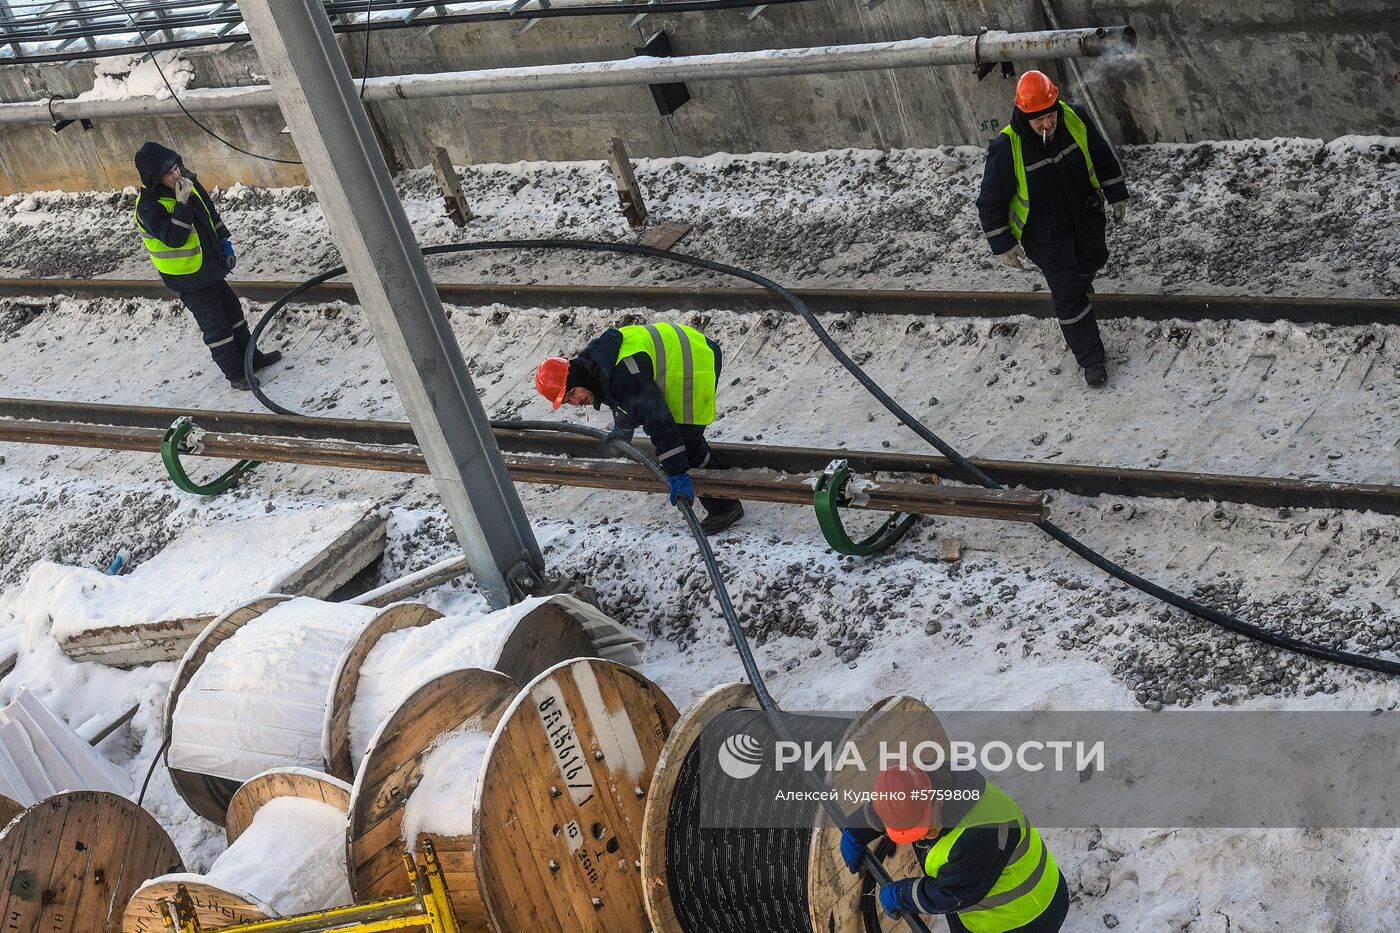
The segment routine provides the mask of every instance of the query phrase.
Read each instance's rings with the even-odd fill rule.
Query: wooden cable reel
[[[289,743],[265,764],[269,767],[314,767],[346,781],[353,780],[357,761],[351,739],[351,717],[366,660],[384,636],[407,629],[429,625],[445,617],[439,612],[418,603],[400,603],[378,612],[343,641],[334,669],[325,669],[325,701],[319,714],[318,752],[309,756]],[[560,660],[595,654],[594,643],[583,623],[565,607],[568,601],[558,598],[534,607],[512,622],[487,664],[525,681]],[[211,623],[185,653],[168,694],[165,713],[165,736],[175,736],[179,699],[214,652],[246,626],[289,598],[272,594],[235,609]],[[181,796],[197,814],[220,825],[241,781],[234,778],[169,766],[171,779]],[[327,613],[344,612],[344,604],[326,604]],[[267,742],[270,747],[279,747],[270,732]],[[171,755],[167,749],[166,762],[170,765]]]
[[[285,835],[285,844],[275,854],[288,856],[284,864],[263,866],[284,877],[298,877],[297,897],[290,901],[286,894],[268,890],[264,878],[249,878],[225,867],[230,863],[246,865],[251,857],[264,863],[277,857],[259,850],[247,855],[238,852],[240,838],[247,842],[258,813],[267,805],[282,798],[297,798],[326,804],[343,814],[348,810],[351,787],[333,777],[305,769],[268,771],[243,784],[235,794],[228,811],[225,828],[229,847],[205,875],[180,873],[162,875],[143,884],[127,902],[122,928],[123,933],[166,933],[159,907],[161,899],[172,899],[181,885],[188,891],[202,926],[206,929],[276,918],[282,915],[349,903],[349,889],[343,861],[343,819],[309,826],[290,827],[279,823],[258,828],[264,843],[270,834]],[[340,856],[339,876],[309,878],[296,860],[318,852]],[[319,883],[322,893],[318,898],[307,891],[313,882]],[[270,820],[277,821],[285,816],[268,810]]]
[[[793,857],[805,851],[805,865],[780,867],[790,870],[766,883],[768,891],[781,891],[785,904],[751,904],[752,914],[740,926],[801,933],[884,933],[902,927],[884,916],[867,896],[874,883],[866,876],[849,874],[839,854],[840,829],[832,827],[822,807],[815,803],[812,830],[725,830],[714,844],[703,839],[671,839],[672,831],[686,832],[671,815],[693,786],[682,777],[689,759],[712,725],[723,731],[722,720],[734,713],[760,714],[757,697],[746,683],[720,685],[701,698],[677,723],[663,751],[645,813],[642,870],[647,911],[653,933],[727,933],[723,911],[695,910],[695,902],[718,892],[706,887],[720,883],[713,875],[672,880],[674,871],[694,871],[697,864],[717,866],[715,844],[723,844],[731,855],[730,863],[715,870],[749,874],[774,869],[743,862],[761,852],[785,851]],[[939,727],[935,736],[927,733],[932,717],[925,705],[910,697],[890,697],[875,704],[843,730],[838,747],[854,742],[865,762],[879,761],[878,743],[946,741]],[[877,856],[893,848],[883,861],[895,879],[923,874],[911,847],[876,847]],[[847,768],[830,777],[835,790],[869,791],[878,769],[865,772]],[[674,844],[705,851],[683,868],[668,861],[668,847]],[[713,743],[708,737],[703,754],[708,755]],[[843,809],[854,810],[856,805],[842,802]],[[907,714],[885,719],[887,713]],[[785,917],[781,926],[773,917]],[[712,917],[708,923],[696,916]]]
[[[107,792],[81,791],[56,794],[22,811],[0,831],[0,912],[6,933],[119,933],[122,928],[122,908],[142,883],[152,876],[184,870],[180,855],[164,829],[147,812],[125,798]]]
[[[618,663],[597,659],[576,659],[553,666],[523,688],[500,672],[469,669],[447,673],[418,689],[381,727],[362,765],[351,806],[349,860],[352,888],[359,901],[406,893],[396,860],[405,845],[405,814],[438,752],[450,742],[482,742],[484,747],[470,788],[461,787],[438,810],[464,809],[470,816],[468,833],[440,834],[424,823],[422,835],[431,839],[441,860],[462,930],[495,933],[522,931],[639,930],[646,926],[639,871],[642,815],[657,759],[678,713],[663,692],[643,676]]]

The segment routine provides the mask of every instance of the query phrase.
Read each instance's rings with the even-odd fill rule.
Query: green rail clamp
[[[191,433],[197,430],[193,420],[187,416],[180,416],[163,435],[161,446],[161,456],[170,477],[177,487],[184,491],[205,496],[217,495],[233,487],[245,473],[259,465],[260,461],[241,460],[218,477],[206,484],[197,483],[186,472],[180,460],[182,454],[200,454],[203,448],[200,438],[202,431],[190,438]]]
[[[852,475],[847,460],[835,459],[817,478],[814,495],[814,504],[819,524],[828,543],[837,553],[860,556],[870,556],[884,551],[900,540],[917,521],[918,515],[894,513],[873,533],[860,541],[855,541],[845,529],[839,514],[839,507],[850,504],[854,499],[845,492]]]

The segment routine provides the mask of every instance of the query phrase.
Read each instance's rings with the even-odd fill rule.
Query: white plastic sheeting
[[[360,679],[350,714],[350,740],[352,761],[360,762],[377,728],[420,686],[449,671],[466,668],[495,669],[504,644],[522,618],[543,604],[555,604],[577,619],[593,641],[596,655],[625,664],[638,664],[646,643],[596,608],[570,595],[529,598],[515,605],[481,616],[445,616],[424,626],[392,632],[380,638],[361,666]]]
[[[0,794],[27,807],[49,796],[66,791],[91,790],[107,791],[129,797],[133,790],[130,777],[106,759],[31,693],[22,689],[14,700],[0,712]]]
[[[297,766],[322,769],[322,731],[332,682],[340,657],[379,610],[306,598],[284,601],[245,625],[207,657],[179,697],[173,717],[168,763],[173,768],[245,782],[264,770]]]

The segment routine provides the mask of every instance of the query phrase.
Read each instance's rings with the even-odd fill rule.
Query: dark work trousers
[[[228,380],[242,379],[244,374],[243,361],[249,338],[249,331],[238,296],[224,280],[205,287],[180,293],[181,300],[195,318],[213,360]]]
[[[1101,218],[1097,223],[1089,221],[1091,229],[1080,231],[1069,228],[1053,231],[1027,229],[1021,242],[1028,258],[1042,271],[1051,293],[1054,309],[1066,342],[1080,366],[1085,368],[1105,363],[1105,353],[1091,299],[1094,277],[1106,263],[1108,257]]]
[[[705,425],[677,424],[687,452],[688,466],[692,469],[726,469],[724,465],[717,460],[704,435]],[[704,496],[698,496],[699,500],[709,514],[725,513],[734,507],[736,500]]]
[[[1050,904],[1042,914],[1027,924],[1015,928],[1007,933],[1055,933],[1061,929],[1067,916],[1069,907],[1069,896],[1066,882],[1061,872],[1058,886]],[[950,933],[968,933],[967,928],[954,913],[946,916]]]
[[[718,461],[704,436],[705,425],[677,424],[686,449],[689,469],[726,469],[725,465]],[[738,502],[734,500],[699,495],[699,500],[709,514],[718,514],[730,511]],[[723,353],[717,344],[709,343],[714,356],[715,375],[717,384],[722,373],[723,361]]]

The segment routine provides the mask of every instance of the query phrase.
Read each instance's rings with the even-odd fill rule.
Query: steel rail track
[[[766,289],[716,286],[634,286],[437,283],[443,302],[456,305],[502,304],[550,309],[581,307],[608,309],[639,307],[660,311],[711,311],[721,309],[744,311],[787,309]],[[1108,294],[1095,294],[1095,311],[1100,318],[1130,318],[1157,321],[1251,320],[1264,322],[1285,321],[1302,324],[1362,325],[1400,323],[1400,300],[1377,299]],[[865,313],[962,318],[1053,317],[1053,310],[1045,292],[977,292],[824,288],[792,290],[817,313]],[[60,294],[86,298],[175,298],[158,280],[0,278],[0,297],[42,297]],[[263,280],[242,280],[236,283],[239,294],[255,301],[273,301],[301,283]],[[352,285],[347,282],[327,282],[308,290],[298,302],[357,301]]]
[[[1103,495],[1229,502],[1279,509],[1334,509],[1400,515],[1400,486],[1107,467],[1060,463],[975,459],[971,462],[1003,484],[1041,491],[1061,491],[1089,497]],[[176,408],[114,405],[47,400],[0,398],[0,419],[165,430],[177,417],[188,416],[205,431],[270,438],[295,438],[383,446],[416,445],[416,439],[407,423]],[[972,482],[956,465],[942,456],[894,452],[726,443],[711,444],[724,461],[739,470],[770,469],[799,475],[821,472],[833,458],[844,458],[856,472],[936,476],[956,482]],[[496,430],[497,445],[506,453],[597,459],[598,447],[588,440],[538,432]]]
[[[429,470],[421,451],[413,444],[391,445],[369,444],[339,439],[314,439],[214,432],[200,434],[198,456],[428,475]],[[1011,489],[989,490],[978,487],[885,481],[868,486],[850,507],[867,510],[1028,522],[1041,521],[1047,516],[1043,494]],[[503,457],[510,478],[517,482],[660,493],[666,491],[649,471],[639,465],[608,460],[508,454]],[[0,441],[55,446],[160,453],[165,432],[160,428],[66,422],[0,419]],[[693,470],[692,477],[700,495],[812,506],[813,490],[802,477],[765,470]]]

